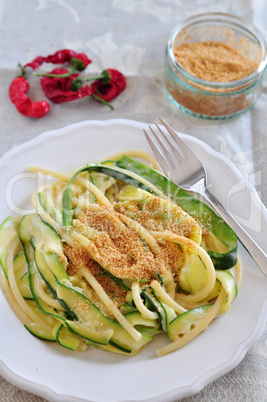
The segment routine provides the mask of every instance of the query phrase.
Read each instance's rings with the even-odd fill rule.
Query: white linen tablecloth
[[[165,48],[168,36],[173,27],[191,15],[206,12],[226,12],[240,16],[254,23],[267,38],[267,3],[263,0],[229,0],[221,1],[187,0],[103,0],[99,1],[87,0],[0,0],[0,156],[13,147],[35,137],[42,132],[55,129],[84,120],[103,120],[117,118],[129,119],[151,123],[159,116],[163,117],[176,129],[200,139],[231,160],[247,181],[255,187],[263,203],[267,206],[267,77],[265,77],[263,93],[255,106],[250,110],[236,118],[223,121],[212,121],[190,116],[177,109],[169,100],[163,88],[163,76]],[[93,62],[86,68],[86,73],[98,73],[107,68],[115,68],[127,75],[127,88],[113,103],[114,111],[87,98],[77,101],[58,105],[52,104],[49,114],[40,120],[30,119],[19,114],[9,100],[8,95],[9,84],[15,76],[19,74],[18,63],[26,64],[38,55],[47,55],[64,48],[86,53]],[[188,402],[207,401],[223,401],[262,402],[267,401],[267,330],[253,346],[239,365],[230,372],[207,386],[199,394],[183,399]],[[45,399],[18,388],[0,376],[0,401],[41,402]],[[43,98],[38,79],[31,76],[31,95],[35,100]]]

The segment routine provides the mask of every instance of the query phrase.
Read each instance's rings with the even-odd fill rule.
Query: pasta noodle
[[[118,154],[96,165],[87,165],[70,174],[32,166],[29,171],[53,177],[54,181],[39,188],[32,194],[32,203],[36,213],[5,220],[0,227],[0,260],[2,267],[0,274],[0,285],[12,308],[28,330],[34,335],[46,341],[54,341],[71,350],[84,351],[88,345],[108,351],[129,355],[137,354],[146,343],[159,333],[165,333],[171,342],[157,351],[158,356],[175,351],[205,330],[213,320],[230,308],[241,285],[242,269],[235,249],[231,250],[212,232],[212,226],[203,226],[203,217],[198,221],[197,217],[201,211],[192,216],[175,201],[170,185],[164,187],[163,177],[154,158],[144,152],[129,151],[127,156],[145,160],[153,169],[131,158],[133,169],[123,167],[124,154]],[[218,224],[224,224],[218,217]],[[229,257],[233,262],[229,267]]]

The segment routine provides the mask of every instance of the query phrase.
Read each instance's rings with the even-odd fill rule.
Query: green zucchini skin
[[[79,318],[78,322],[67,320],[66,323],[68,327],[72,332],[77,334],[88,341],[96,344],[105,345],[109,344],[121,351],[127,353],[131,353],[138,350],[148,342],[152,340],[152,336],[146,334],[142,334],[142,338],[138,341],[135,341],[119,323],[108,318],[84,295],[76,290],[62,283],[57,280],[58,289],[57,292],[60,298],[64,300],[69,307]],[[133,325],[138,325],[141,327],[158,327],[158,322],[151,320],[143,320],[139,312],[125,314],[125,318],[129,317]],[[87,327],[86,322],[97,323],[98,326],[94,327]],[[78,309],[80,305],[84,306],[82,310]],[[100,332],[97,327],[102,327]]]
[[[237,253],[238,243],[237,238],[233,230],[213,211],[205,204],[199,200],[191,196],[171,182],[170,180],[160,173],[133,159],[125,155],[118,160],[114,164],[120,168],[125,169],[133,172],[147,180],[169,197],[190,215],[212,232],[230,251],[226,253],[219,253],[212,251],[208,251],[216,269],[219,270],[226,270],[231,268],[237,263]]]
[[[238,288],[235,279],[231,273],[227,271],[216,271],[216,279],[221,282],[222,287],[224,288],[227,294],[226,300],[225,300],[221,310],[222,310],[221,313],[225,313],[226,312],[230,309],[232,304],[238,293]]]
[[[46,285],[53,295],[64,309],[67,315],[71,317],[73,319],[77,321],[78,319],[77,315],[76,315],[60,297],[58,297],[57,291],[57,287],[56,278],[53,273],[46,264],[42,253],[37,249],[35,249],[35,260],[36,266],[40,274],[44,281],[45,281]],[[62,276],[58,278],[61,280],[66,278],[62,275]]]
[[[55,336],[56,340],[59,344],[60,345],[70,350],[75,351],[78,347],[80,344],[80,338],[77,336],[72,334],[63,324],[59,323],[53,330],[53,335]]]
[[[51,321],[56,322],[53,329],[49,330],[36,323],[24,324],[28,331],[40,339],[58,343],[69,350],[76,350],[79,346],[81,341],[98,348],[128,355],[134,355],[159,332],[165,332],[170,340],[174,340],[188,332],[208,311],[213,304],[200,307],[177,316],[173,309],[163,303],[153,290],[143,290],[142,295],[151,309],[157,313],[158,319],[152,320],[144,319],[136,309],[124,315],[143,336],[136,342],[120,324],[104,315],[93,302],[71,285],[68,275],[60,261],[57,254],[62,246],[61,238],[49,224],[36,214],[23,216],[18,227],[18,234],[22,244],[27,264],[27,272],[21,277],[27,286],[24,297],[32,300],[36,303],[41,315],[50,317]],[[147,180],[160,190],[199,222],[204,225],[224,244],[231,250],[227,253],[221,254],[209,251],[217,272],[217,278],[225,289],[228,295],[223,307],[224,312],[228,310],[237,294],[237,289],[234,279],[230,273],[225,271],[235,265],[237,257],[237,239],[232,229],[205,204],[191,196],[171,183],[166,177],[129,157],[124,156],[110,166],[100,165],[88,165],[78,170],[72,177],[68,184],[63,196],[63,223],[68,229],[72,224],[71,184],[78,174],[85,171],[103,173],[120,181],[151,193],[154,191],[137,179],[131,176],[127,171],[132,172]],[[63,310],[50,307],[39,298],[35,288],[35,279],[37,275],[41,277],[56,300],[60,303]],[[10,217],[0,226],[0,241],[12,221]],[[47,244],[52,246],[53,251],[46,252],[38,246],[41,244]],[[5,255],[0,251],[0,263],[4,260]],[[126,290],[130,289],[121,281],[117,281]],[[19,258],[16,263],[19,271]],[[48,209],[52,210],[52,203]],[[41,196],[40,203],[44,202]],[[87,308],[80,309],[81,305]],[[6,276],[5,266],[3,270]]]
[[[81,168],[75,172],[75,173],[71,178],[67,185],[63,195],[62,204],[62,217],[63,225],[70,229],[72,222],[72,216],[71,193],[71,185],[76,177],[81,173],[86,171],[91,172],[96,172],[100,173],[105,174],[114,178],[119,181],[121,181],[130,185],[141,188],[147,191],[151,191],[148,187],[134,178],[117,170],[116,171],[116,167],[109,167],[101,165],[97,165],[91,164]]]
[[[0,228],[0,266],[2,269],[4,273],[6,278],[8,278],[7,271],[5,264],[6,259],[8,254],[8,249],[7,245],[10,238],[15,237],[16,237],[17,233],[16,231],[17,229],[17,223],[16,223],[14,218],[10,216],[9,216],[1,223]]]
[[[160,299],[154,291],[150,289],[147,289],[142,291],[142,295],[144,298],[150,305],[157,314],[159,318],[160,327],[163,332],[165,332],[168,336],[170,322],[174,319],[175,319],[177,315],[176,314],[172,307],[168,306],[160,300]]]
[[[24,299],[29,300],[34,300],[34,299],[31,292],[29,282],[29,276],[28,272],[24,272],[26,273],[21,277],[18,287],[20,292]]]
[[[209,305],[202,306],[186,312],[180,315],[171,321],[168,328],[168,332],[167,334],[169,338],[171,341],[175,341],[178,337],[180,337],[184,335],[191,330],[206,313],[212,308],[213,304],[209,304]]]
[[[33,335],[37,338],[45,341],[52,342],[56,342],[56,340],[52,332],[52,330],[48,330],[44,328],[40,325],[36,323],[32,322],[32,323],[24,325],[27,330]]]
[[[34,232],[34,229],[40,230],[40,233],[42,233],[40,226],[40,222],[43,222],[41,218],[36,214],[28,214],[23,217],[20,222],[19,229],[19,237],[21,241],[28,266],[29,284],[30,288],[33,298],[37,305],[39,309],[43,314],[48,315],[58,320],[63,321],[65,320],[64,316],[57,314],[54,309],[44,303],[39,297],[35,289],[34,283],[36,275],[39,275],[38,269],[37,269],[35,261],[35,247],[38,242],[38,238]]]
[[[51,226],[46,224],[37,214],[30,214],[24,216],[21,220],[19,228],[19,236],[23,246],[26,259],[28,266],[29,286],[35,302],[41,314],[50,316],[58,322],[52,331],[47,330],[40,325],[33,323],[24,326],[35,336],[41,339],[49,341],[56,341],[62,346],[75,351],[79,344],[81,339],[95,345],[110,345],[119,352],[130,354],[134,354],[139,350],[147,343],[153,339],[152,333],[158,331],[158,321],[144,320],[141,316],[139,312],[128,313],[133,326],[137,324],[142,334],[142,328],[149,328],[152,334],[144,332],[144,333],[139,341],[135,341],[119,323],[108,318],[86,296],[70,285],[69,281],[61,266],[55,268],[54,264],[50,270],[49,262],[56,263],[60,260],[55,259],[45,258],[46,252],[39,249],[39,244],[48,244],[56,242],[55,248],[58,250],[61,240]],[[64,310],[61,316],[56,310],[46,305],[39,297],[35,289],[35,279],[36,275],[40,275],[55,298],[60,303]],[[46,255],[52,255],[50,250]]]
[[[79,169],[72,177],[68,184],[63,196],[63,225],[70,229],[72,222],[72,215],[71,194],[70,190],[73,180],[81,173],[85,171],[92,172],[92,171],[102,173],[114,178],[117,180],[152,193],[154,193],[150,188],[140,181],[130,176],[127,172],[127,170],[132,172],[140,176],[148,181],[160,190],[200,223],[213,233],[229,250],[227,253],[220,253],[213,251],[208,252],[217,270],[227,270],[233,267],[237,261],[237,253],[238,243],[237,238],[234,232],[209,206],[197,199],[191,196],[171,182],[170,180],[160,173],[125,155],[113,163],[115,167],[100,165],[88,165]],[[125,174],[121,171],[116,170],[116,167],[125,170]]]

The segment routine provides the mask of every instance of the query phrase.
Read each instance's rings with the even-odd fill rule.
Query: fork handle
[[[216,211],[224,220],[235,232],[237,237],[242,244],[253,259],[265,275],[267,276],[267,255],[255,242],[250,236],[241,226],[229,212],[225,208],[219,201],[215,196],[206,189],[207,198],[210,202]]]

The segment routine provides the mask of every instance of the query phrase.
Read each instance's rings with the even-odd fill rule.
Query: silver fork
[[[192,186],[196,184],[201,188],[199,192],[211,205],[214,209],[235,232],[239,240],[262,271],[267,277],[267,256],[264,251],[260,248],[245,230],[240,225],[230,213],[209,190],[206,181],[206,172],[204,166],[197,156],[181,138],[163,119],[159,119],[161,123],[170,135],[166,135],[166,132],[155,121],[156,130],[149,126],[150,131],[144,130],[144,132],[157,160],[168,178],[176,185],[185,190],[192,190]]]

